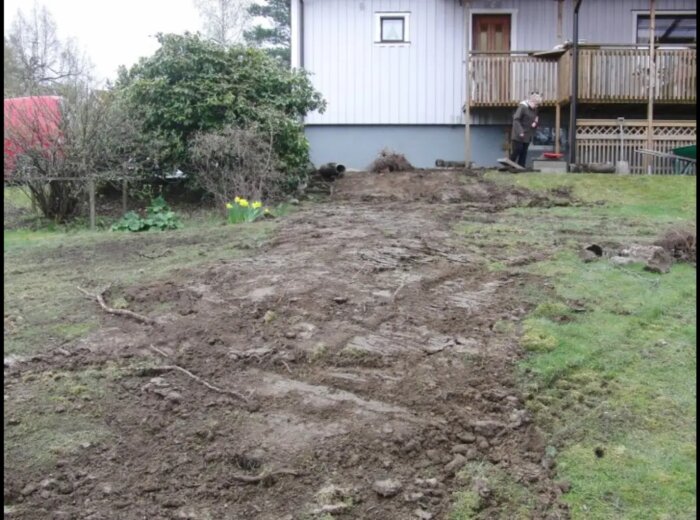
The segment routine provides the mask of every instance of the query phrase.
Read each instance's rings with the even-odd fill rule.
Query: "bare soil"
[[[130,310],[155,318],[154,326],[104,313],[92,302],[103,323],[99,331],[69,346],[5,368],[5,407],[21,402],[28,374],[58,369],[76,371],[115,364],[121,368],[120,378],[106,380],[102,398],[80,403],[81,413],[95,412],[111,436],[64,458],[50,473],[33,473],[31,468],[5,467],[5,504],[21,504],[21,518],[140,519],[307,519],[331,515],[351,519],[447,518],[454,492],[465,488],[455,473],[469,461],[495,464],[537,497],[533,518],[567,518],[543,437],[526,410],[515,380],[514,364],[521,355],[515,332],[493,326],[502,320],[517,324],[527,311],[515,296],[526,275],[490,269],[454,238],[453,225],[465,219],[477,222],[505,206],[562,204],[564,199],[504,188],[451,171],[384,174],[350,173],[336,183],[331,200],[304,209],[282,221],[274,238],[251,256],[188,270],[148,285],[112,289],[105,294],[108,301],[123,296]],[[496,495],[479,488],[483,518],[500,517]],[[157,370],[162,365],[178,365],[202,380],[178,370]],[[226,389],[244,395],[246,401],[229,394]]]

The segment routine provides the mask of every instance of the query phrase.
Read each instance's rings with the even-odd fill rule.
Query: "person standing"
[[[509,159],[525,168],[526,164],[527,151],[531,142],[538,124],[538,108],[542,101],[542,97],[539,93],[533,92],[528,99],[521,102],[513,115],[513,121],[511,137],[512,145],[512,149]]]

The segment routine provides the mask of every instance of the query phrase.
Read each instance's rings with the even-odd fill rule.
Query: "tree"
[[[195,0],[194,2],[204,23],[203,28],[206,36],[219,45],[228,46],[242,42],[244,32],[251,18],[249,11],[250,0]]]
[[[257,25],[250,30],[245,32],[245,39],[251,45],[265,49],[271,55],[278,58],[288,65],[291,63],[291,0],[267,0],[265,4],[255,3],[250,6],[249,11],[252,16],[266,18],[271,27]]]
[[[80,87],[67,90],[62,98],[45,96],[5,102],[5,147],[13,150],[12,158],[5,154],[5,177],[17,182],[46,218],[59,222],[64,222],[76,216],[85,197],[86,180],[91,176],[107,179],[118,177],[128,171],[138,149],[137,130],[113,94]],[[69,178],[73,180],[50,181],[52,178]]]
[[[73,40],[61,40],[58,36],[56,24],[50,12],[43,6],[39,7],[35,4],[28,17],[18,10],[10,31],[5,54],[7,63],[7,49],[8,46],[17,66],[14,70],[17,75],[18,89],[21,94],[44,94],[55,93],[62,87],[73,82],[84,81],[89,73],[90,65],[86,57],[81,53]]]
[[[20,65],[13,49],[9,44],[7,38],[4,38],[4,83],[3,87],[4,93],[4,97],[10,97],[22,95],[21,80],[22,74]]]
[[[279,159],[275,168],[289,175],[298,174],[308,166],[308,143],[305,139],[301,117],[313,110],[324,110],[325,104],[320,94],[314,90],[305,71],[291,71],[259,49],[234,46],[226,48],[187,32],[183,35],[159,34],[157,38],[161,46],[152,57],[143,58],[128,70],[121,68],[115,89],[134,115],[140,118],[144,135],[163,142],[159,155],[159,166],[164,169],[186,168],[190,159],[188,150],[189,142],[196,132],[218,131],[226,125],[244,127],[254,122],[272,130],[274,150]]]

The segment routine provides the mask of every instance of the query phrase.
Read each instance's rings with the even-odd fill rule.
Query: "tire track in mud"
[[[472,201],[458,177],[451,172],[429,182],[419,174],[402,176],[403,191],[397,195],[396,178],[373,184],[373,197],[353,192],[348,180],[338,186],[336,201],[313,206],[284,220],[274,238],[252,257],[180,273],[176,278],[126,290],[130,308],[144,312],[165,301],[178,304],[152,328],[105,316],[107,327],[76,345],[62,364],[78,369],[118,359],[121,364],[178,364],[219,387],[248,393],[255,406],[247,408],[228,396],[218,395],[176,372],[138,378],[127,370],[100,402],[112,439],[80,452],[53,477],[71,483],[72,493],[29,494],[21,499],[42,519],[47,511],[58,511],[68,518],[217,518],[304,519],[330,514],[356,519],[447,518],[454,491],[477,488],[483,518],[499,518],[498,497],[478,482],[462,481],[454,475],[472,462],[496,465],[537,498],[532,508],[534,518],[566,518],[542,436],[533,423],[516,388],[513,367],[520,353],[513,335],[491,330],[497,320],[518,321],[525,312],[514,296],[522,279],[516,274],[490,272],[481,261],[455,242],[451,229],[457,219],[480,215],[489,188],[474,184],[480,200]],[[253,486],[231,475],[262,476]],[[159,358],[150,347],[160,350],[168,359]]]

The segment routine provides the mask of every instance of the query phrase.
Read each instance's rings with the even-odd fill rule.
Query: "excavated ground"
[[[353,173],[336,182],[330,201],[305,208],[281,221],[274,237],[251,256],[178,272],[166,280],[121,289],[130,310],[155,318],[155,324],[142,324],[124,317],[101,313],[101,329],[69,346],[5,368],[5,406],[17,406],[26,394],[27,374],[51,370],[77,371],[110,367],[118,376],[104,379],[105,390],[95,400],[75,402],[83,414],[92,411],[109,434],[63,459],[51,474],[34,475],[27,468],[5,467],[5,503],[18,504],[21,518],[142,519],[190,518],[290,520],[334,516],[351,519],[447,518],[454,493],[465,486],[454,473],[471,461],[496,465],[540,499],[533,512],[536,518],[566,518],[542,436],[526,410],[515,381],[514,365],[521,353],[514,333],[492,329],[495,322],[507,320],[517,323],[526,312],[516,295],[526,275],[493,270],[454,236],[454,225],[461,221],[480,222],[509,205],[550,205],[550,199],[464,176],[461,172],[441,171],[378,175]],[[483,517],[498,517],[499,505],[487,488],[480,490]],[[534,260],[524,251],[510,260],[518,265]],[[201,380],[170,367],[177,365]]]

